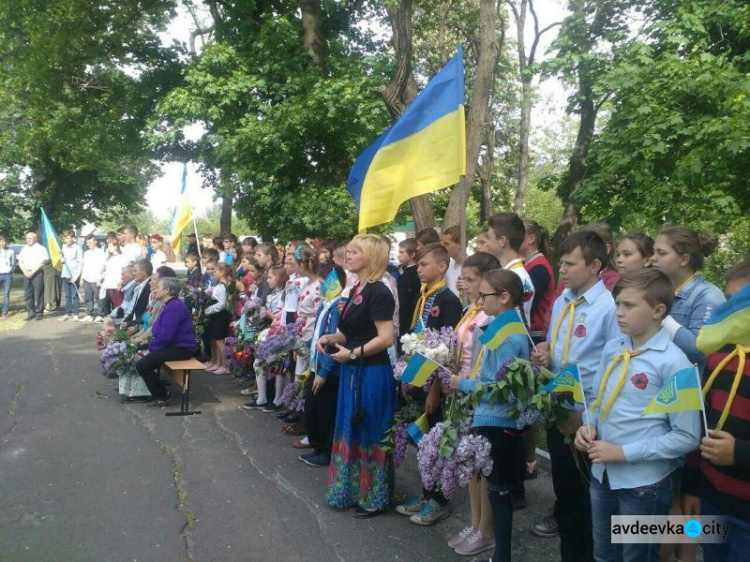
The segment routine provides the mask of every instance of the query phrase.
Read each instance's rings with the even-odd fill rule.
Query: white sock
[[[274,403],[277,405],[281,405],[281,397],[283,393],[284,389],[286,385],[286,379],[285,375],[276,375],[275,381],[276,385]]]
[[[266,389],[267,385],[267,380],[264,373],[258,372],[256,379],[257,386],[258,390],[257,400],[257,404],[262,405],[267,403]]]

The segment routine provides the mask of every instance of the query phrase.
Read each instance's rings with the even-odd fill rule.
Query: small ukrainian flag
[[[335,270],[332,270],[322,283],[321,288],[321,292],[326,299],[330,301],[340,294],[342,292],[343,288],[339,280]]]
[[[574,400],[579,403],[584,403],[584,395],[581,382],[579,369],[576,364],[571,364],[566,367],[551,381],[542,387],[542,391],[549,393],[554,392],[572,392]]]
[[[643,411],[641,415],[670,413],[675,412],[698,410],[703,410],[703,398],[699,382],[697,367],[693,366],[679,371],[671,377],[651,402]]]
[[[517,310],[513,309],[496,317],[487,327],[484,332],[479,338],[479,341],[489,349],[494,350],[498,348],[509,336],[517,334],[527,334],[526,329]]]
[[[427,418],[427,414],[425,413],[413,423],[407,427],[407,432],[414,442],[418,445],[424,435],[429,432],[429,423]]]
[[[430,359],[417,351],[412,357],[406,367],[401,376],[401,382],[410,384],[417,387],[422,387],[425,383],[430,375],[440,367],[440,364]]]

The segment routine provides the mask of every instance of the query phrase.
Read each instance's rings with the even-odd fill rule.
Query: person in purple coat
[[[165,383],[159,379],[158,368],[167,361],[184,360],[191,358],[196,352],[196,342],[191,314],[187,307],[178,297],[181,288],[179,279],[166,277],[160,279],[154,291],[155,298],[163,303],[163,308],[152,328],[152,339],[149,345],[149,353],[136,363],[136,369],[144,380],[153,398],[152,405],[158,407],[163,407],[170,401],[172,397]]]

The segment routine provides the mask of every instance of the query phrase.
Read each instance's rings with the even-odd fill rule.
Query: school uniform
[[[584,394],[588,404],[593,400],[593,381],[600,363],[602,352],[607,342],[621,335],[616,320],[614,299],[601,280],[581,295],[571,289],[565,289],[553,306],[550,328],[547,338],[550,347],[552,372],[557,373],[567,364],[578,363]],[[552,479],[556,498],[554,513],[560,535],[562,562],[591,559],[593,546],[590,502],[588,490],[589,466],[588,456],[572,450],[565,442],[565,437],[554,424],[547,427],[547,438],[552,467]]]
[[[399,322],[401,335],[411,333],[411,323],[415,308],[420,296],[421,286],[421,282],[418,276],[416,264],[414,265],[405,266],[397,280],[397,289],[399,304]]]
[[[594,389],[597,397],[584,424],[588,422],[597,428],[597,439],[621,446],[626,462],[592,465],[590,493],[594,542],[594,556],[596,560],[658,560],[660,544],[637,544],[611,545],[610,524],[612,515],[668,515],[677,486],[677,476],[684,457],[698,447],[701,430],[700,413],[695,411],[642,415],[643,410],[647,407],[674,374],[692,366],[685,354],[673,343],[665,330],[661,330],[638,349],[633,349],[631,337],[622,335],[606,343],[594,383]]]
[[[448,288],[446,283],[443,281],[430,291],[426,290],[418,300],[416,311],[412,319],[412,325],[417,326],[414,318],[422,320],[422,325],[426,328],[437,330],[447,327],[450,328],[455,328],[462,316],[463,306],[457,296]]]

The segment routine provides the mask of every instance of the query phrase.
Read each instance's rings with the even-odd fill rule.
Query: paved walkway
[[[235,380],[199,372],[194,378],[192,402],[204,415],[182,418],[166,418],[163,410],[119,404],[116,381],[104,378],[94,345],[95,326],[59,322],[52,316],[0,337],[0,561],[132,562],[219,561],[315,561],[462,560],[444,544],[452,534],[467,524],[468,504],[463,490],[453,502],[454,515],[433,528],[419,528],[394,512],[368,521],[356,521],[349,511],[332,511],[324,502],[326,470],[310,468],[299,462],[290,437],[280,435],[280,423],[270,414],[243,411]],[[558,541],[534,538],[528,531],[531,522],[552,504],[552,490],[547,474],[527,485],[529,508],[515,514],[514,558],[526,561],[558,560]],[[397,474],[397,493],[402,498],[420,490],[413,452]]]

